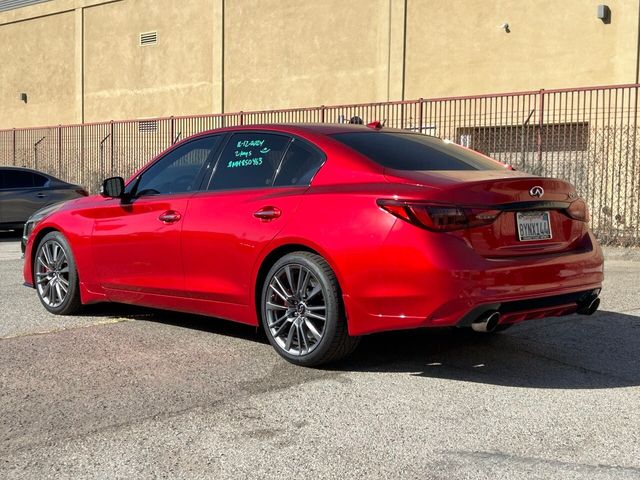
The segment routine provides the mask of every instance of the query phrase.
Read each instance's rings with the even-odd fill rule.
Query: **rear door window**
[[[414,170],[418,171],[441,170],[500,170],[504,168],[501,164],[472,151],[442,140],[438,138],[420,134],[396,132],[359,132],[335,134],[332,137],[386,168],[398,170]]]
[[[291,139],[287,136],[257,132],[233,133],[224,149],[218,161],[207,190],[218,190],[252,188],[263,188],[272,186],[275,174]]]
[[[33,188],[35,186],[35,177],[32,172],[8,169],[0,171],[0,188],[5,189]]]
[[[299,140],[294,139],[286,153],[275,179],[274,186],[285,186],[308,185],[313,177],[324,162],[324,157],[321,153]]]
[[[34,186],[37,187],[42,187],[46,186],[49,181],[50,180],[46,177],[42,175],[36,174],[34,172],[33,176],[34,182]]]

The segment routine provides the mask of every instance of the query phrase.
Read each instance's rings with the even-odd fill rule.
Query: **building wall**
[[[596,9],[601,0],[497,0],[489,3],[484,0],[350,0],[206,0],[54,0],[0,13],[0,128],[162,116],[364,102],[548,88],[635,82],[637,73],[639,0],[608,0],[613,15],[609,25],[596,18]],[[158,45],[139,47],[140,32],[158,31]],[[26,104],[18,98],[23,91],[29,96]],[[510,33],[498,27],[508,21]]]
[[[221,28],[213,23],[220,15],[220,2],[212,0],[177,2],[173,0],[131,0],[103,4],[84,9],[84,121],[207,113],[220,111],[221,64],[213,61],[217,52],[221,51]],[[139,46],[140,32],[158,31],[158,44],[147,46]]]
[[[408,0],[406,67],[406,98],[488,93],[493,92],[598,85],[635,82],[638,45],[639,2],[635,0],[526,0],[495,0],[491,2],[484,0],[451,1],[447,0]],[[596,17],[597,5],[607,3],[612,11],[611,24],[606,24]],[[498,26],[509,23],[509,34]]]
[[[226,2],[225,15],[225,107],[227,111],[254,109],[271,109],[330,103],[368,102],[387,99],[388,46],[389,42],[389,0],[328,0],[316,1],[294,0],[232,0]]]
[[[74,46],[75,28],[74,13],[72,11],[39,18],[26,22],[13,23],[0,26],[0,127],[33,125],[43,123],[56,124],[75,120],[75,91],[74,78],[76,65]],[[27,103],[23,102],[20,98],[21,93],[27,93]]]

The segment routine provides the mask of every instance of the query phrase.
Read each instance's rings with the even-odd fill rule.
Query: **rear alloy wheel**
[[[41,241],[36,251],[34,263],[34,280],[38,296],[44,307],[51,313],[62,315],[71,315],[81,307],[77,273],[74,258],[66,238],[59,232],[49,232]]]
[[[325,260],[320,256],[307,252],[295,252],[282,257],[270,270],[263,285],[261,306],[262,322],[269,341],[278,353],[287,360],[295,364],[307,366],[314,366],[339,360],[352,352],[358,344],[359,338],[349,336],[341,302],[339,287],[335,275]]]

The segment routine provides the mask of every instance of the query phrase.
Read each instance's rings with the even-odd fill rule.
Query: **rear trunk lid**
[[[431,187],[424,189],[424,200],[459,206],[478,207],[501,210],[500,214],[492,224],[453,231],[449,233],[463,238],[480,254],[487,257],[502,257],[560,252],[581,248],[586,227],[584,222],[572,219],[565,213],[571,202],[577,198],[574,186],[563,180],[535,176],[521,172],[505,170],[411,171],[385,169],[385,176],[389,182],[414,185],[418,187]]]

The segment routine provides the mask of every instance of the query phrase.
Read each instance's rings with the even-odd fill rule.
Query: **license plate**
[[[549,212],[536,212],[517,212],[516,215],[518,234],[519,241],[531,241],[552,239],[552,237]]]

